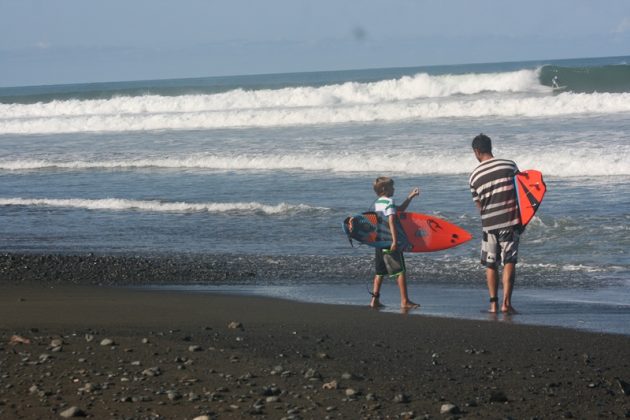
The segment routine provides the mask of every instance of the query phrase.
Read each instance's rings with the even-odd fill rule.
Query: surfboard
[[[399,249],[405,252],[433,252],[455,247],[472,239],[472,235],[465,230],[447,221],[437,217],[418,213],[404,212],[398,212],[398,219],[396,223]],[[388,220],[375,212],[367,212],[348,217],[343,222],[342,227],[352,244],[353,239],[361,243],[377,248],[390,248],[392,240]]]
[[[524,227],[529,223],[539,208],[544,196],[546,192],[546,186],[541,172],[536,170],[528,170],[520,172],[515,175],[514,179],[519,210],[521,221],[521,225]]]

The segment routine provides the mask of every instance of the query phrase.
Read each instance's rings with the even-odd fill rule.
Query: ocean
[[[437,215],[471,231],[475,239],[457,248],[428,254],[408,254],[407,260],[415,275],[409,279],[410,296],[422,304],[420,314],[478,318],[487,301],[483,268],[479,265],[480,219],[470,195],[467,177],[477,164],[469,144],[481,131],[493,139],[495,156],[514,160],[521,169],[538,169],[544,173],[548,191],[539,212],[522,237],[514,303],[522,312],[514,322],[537,323],[630,334],[630,57],[603,58],[243,76],[190,79],[0,88],[0,251],[9,253],[114,254],[152,255],[191,254],[262,255],[271,258],[349,256],[369,259],[369,247],[352,248],[341,230],[344,217],[368,209],[375,197],[370,184],[380,174],[395,178],[398,202],[416,185],[422,192],[408,210]],[[258,294],[318,302],[364,304],[369,300],[365,287],[371,280],[341,264],[336,268],[347,280],[278,278],[254,287],[230,282],[201,289]],[[392,309],[397,306],[394,282],[385,286]]]

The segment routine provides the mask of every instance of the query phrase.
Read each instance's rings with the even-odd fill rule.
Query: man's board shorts
[[[502,263],[505,265],[507,263],[517,263],[518,255],[518,248],[520,237],[519,229],[512,227],[488,232],[484,231],[483,234],[481,249],[481,264],[489,268],[495,268]]]
[[[404,273],[406,269],[404,257],[403,253],[398,250],[393,251],[377,248],[375,251],[375,267],[376,275],[383,276],[387,275],[394,276]]]

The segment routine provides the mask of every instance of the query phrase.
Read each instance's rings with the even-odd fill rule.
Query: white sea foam
[[[538,72],[531,69],[506,73],[432,76],[425,74],[371,83],[348,82],[343,84],[318,87],[295,87],[272,90],[235,90],[223,93],[202,95],[116,97],[104,100],[69,100],[30,104],[0,104],[0,133],[19,134],[134,131],[147,130],[173,130],[254,127],[299,126],[356,122],[395,121],[414,119],[505,117],[549,117],[581,114],[630,113],[630,93],[553,94],[538,82]]]
[[[178,157],[159,157],[113,160],[80,160],[66,161],[59,159],[35,160],[30,159],[0,160],[0,170],[9,171],[52,170],[97,170],[104,169],[133,170],[155,168],[174,169],[227,170],[247,170],[254,171],[277,170],[292,170],[340,173],[363,172],[392,172],[415,175],[430,174],[466,174],[477,164],[467,149],[463,151],[447,151],[429,154],[426,150],[400,152],[375,155],[369,152],[361,153],[352,153],[333,150],[315,152],[309,151],[289,153],[259,154],[197,154]],[[564,150],[557,148],[550,152],[535,150],[525,153],[519,152],[518,161],[521,169],[538,168],[548,177],[582,177],[587,173],[589,177],[606,176],[630,176],[630,145],[617,147],[613,156],[608,149],[600,151],[589,149],[588,153],[578,150]]]
[[[119,211],[123,210],[153,212],[190,213],[206,212],[219,213],[243,213],[275,215],[291,214],[304,212],[323,211],[329,211],[324,207],[314,207],[303,204],[293,204],[283,203],[272,205],[255,202],[207,203],[167,202],[152,200],[134,200],[113,198],[97,199],[64,199],[42,198],[0,198],[0,206],[20,206],[78,208],[94,210]]]

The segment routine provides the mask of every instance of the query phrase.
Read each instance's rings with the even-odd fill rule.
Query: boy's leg
[[[515,277],[515,263],[506,263],[504,266],[502,275],[503,289],[503,303],[501,309],[502,312],[511,313],[515,313],[516,311],[513,307],[511,303],[511,299]]]
[[[380,291],[383,279],[383,277],[384,276],[376,274],[374,278],[373,285],[372,298],[370,303],[370,307],[374,308],[378,308],[383,306],[380,302]]]
[[[409,300],[407,288],[406,279],[405,273],[402,273],[397,276],[397,281],[400,292],[401,302],[401,309],[410,309],[415,308],[420,306],[420,305]]]

